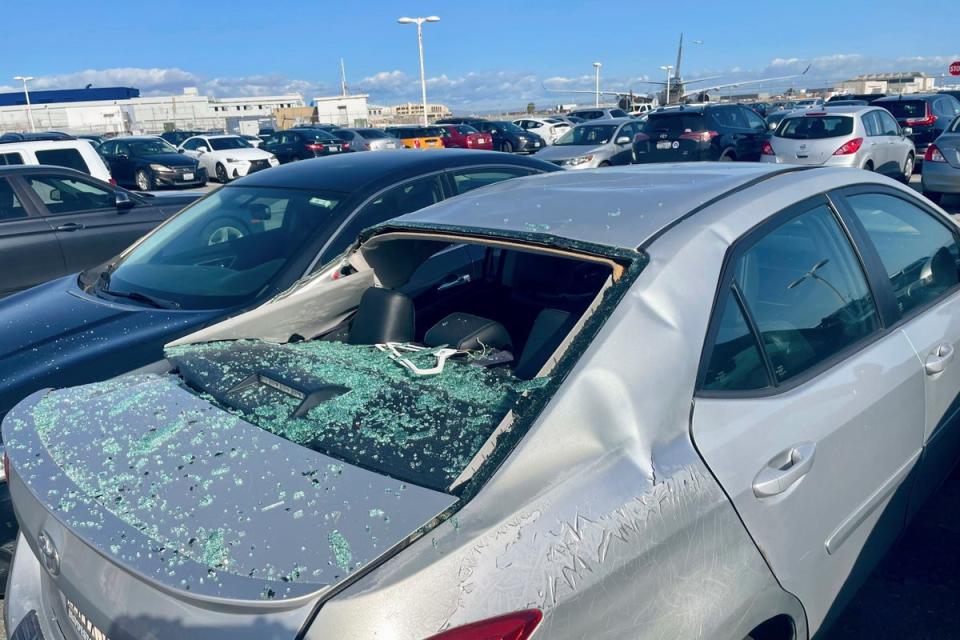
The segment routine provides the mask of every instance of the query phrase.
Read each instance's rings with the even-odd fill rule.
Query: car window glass
[[[0,154],[0,165],[20,165],[24,164],[22,155],[18,152],[13,152],[7,153]]]
[[[39,164],[58,166],[70,168],[89,174],[90,170],[79,151],[79,150],[71,148],[59,149],[37,150],[35,155]]]
[[[524,169],[519,168],[477,169],[470,169],[455,171],[452,174],[457,190],[457,194],[462,194],[474,189],[515,177],[530,175],[534,172],[528,169]]]
[[[875,111],[880,120],[880,128],[883,136],[900,136],[900,129],[895,119],[886,111]]]
[[[735,278],[758,330],[778,384],[798,375],[837,354],[880,328],[879,316],[859,263],[846,237],[829,207],[820,205],[778,227],[753,244],[734,265]]]
[[[732,288],[724,301],[717,330],[702,387],[707,390],[755,390],[770,386],[766,371],[757,342],[745,319]]]
[[[183,143],[182,147],[187,150],[194,150],[198,147],[202,140],[196,139],[190,139]]]
[[[22,218],[27,217],[27,213],[14,192],[11,184],[6,179],[0,179],[0,222],[7,220]]]
[[[129,157],[130,153],[129,147],[126,143],[118,142],[116,149],[117,155],[123,155]]]
[[[713,116],[717,123],[725,127],[733,127],[738,128],[740,127],[735,116],[736,110],[728,107],[718,107],[713,110]]]
[[[106,141],[99,147],[98,152],[102,155],[113,155],[115,152],[116,143],[111,141]]]
[[[891,282],[900,312],[907,313],[940,297],[958,284],[958,260],[960,253],[955,236],[930,214],[905,200],[891,195],[875,193],[848,196],[847,200],[876,247]]]
[[[742,113],[745,118],[749,128],[758,129],[767,129],[764,121],[761,117],[751,110],[743,108]]]
[[[879,116],[879,111],[871,111],[862,116],[863,125],[868,136],[877,136],[881,135],[882,129]]]
[[[44,204],[49,212],[54,215],[74,213],[106,208],[115,206],[115,198],[113,192],[90,183],[72,178],[62,178],[51,176],[27,177],[27,182]]]

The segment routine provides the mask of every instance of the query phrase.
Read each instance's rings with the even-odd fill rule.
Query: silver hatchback
[[[867,106],[824,107],[815,111],[791,113],[780,122],[770,139],[763,146],[761,161],[789,164],[843,166],[876,171],[905,182],[912,176],[916,157],[914,145],[908,137],[910,129],[901,129],[895,119],[885,109]]]

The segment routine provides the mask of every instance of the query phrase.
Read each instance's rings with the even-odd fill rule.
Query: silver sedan
[[[944,194],[960,194],[960,116],[953,122],[943,134],[927,147],[923,162],[922,179],[923,194],[938,204]]]
[[[632,163],[634,157],[632,143],[643,124],[632,118],[608,118],[585,122],[570,129],[551,145],[546,147],[537,153],[536,157],[553,163],[568,169],[587,169]]]
[[[21,532],[8,584],[5,617],[14,637],[237,638],[546,639],[805,638],[822,631],[957,460],[960,435],[956,406],[960,383],[960,229],[943,212],[896,181],[860,170],[731,163],[686,163],[545,174],[493,184],[368,230],[345,255],[262,306],[167,345],[166,360],[124,377],[70,389],[39,391],[10,411],[3,424],[7,477]]]
[[[344,128],[333,130],[333,134],[345,141],[349,142],[351,151],[375,151],[403,149],[402,143],[382,130],[374,128]]]

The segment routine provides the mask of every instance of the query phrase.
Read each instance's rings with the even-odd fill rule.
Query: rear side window
[[[786,118],[781,122],[775,134],[778,137],[790,139],[821,139],[848,136],[853,132],[854,121],[851,116],[805,116]]]
[[[77,149],[61,149],[39,150],[35,153],[39,164],[65,167],[73,169],[89,174],[90,170],[80,153]]]
[[[860,264],[846,236],[829,206],[819,205],[776,228],[750,246],[734,265],[734,280],[742,294],[745,305],[754,322],[777,384],[786,382],[836,355],[880,329],[880,319]]]
[[[703,116],[699,114],[654,114],[650,115],[644,128],[644,132],[666,132],[672,134],[679,134],[687,132],[696,132],[705,130],[705,124]]]
[[[462,194],[477,188],[503,181],[511,178],[530,175],[535,172],[531,170],[517,167],[518,168],[478,169],[467,169],[454,171],[452,174],[458,194]]]
[[[0,165],[20,165],[24,164],[23,158],[21,154],[17,152],[13,152],[11,153],[6,153],[0,154]]]
[[[80,213],[87,211],[115,207],[114,193],[98,186],[81,180],[51,176],[27,177],[27,182],[45,205],[50,214],[54,215]]]
[[[960,281],[958,266],[960,258],[956,237],[947,227],[925,211],[901,198],[885,194],[876,193],[847,196],[847,201],[876,248],[890,280],[899,310],[904,314],[938,299],[954,288]]]
[[[384,139],[390,137],[385,133],[379,130],[375,129],[359,129],[355,131],[362,137],[366,139]]]
[[[15,219],[27,217],[27,213],[13,190],[12,186],[6,179],[0,178],[0,222]]]
[[[755,390],[770,386],[760,349],[754,335],[750,329],[736,296],[731,288],[723,304],[713,348],[702,385],[703,389],[713,391]]]
[[[628,117],[628,114],[624,111],[620,109],[614,109],[610,111],[610,113],[612,117]]]

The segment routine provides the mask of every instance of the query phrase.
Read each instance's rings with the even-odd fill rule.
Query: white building
[[[868,74],[861,75],[849,80],[843,81],[838,89],[839,93],[852,94],[880,94],[919,93],[933,91],[935,87],[935,78],[921,72],[897,72],[893,73]]]
[[[371,117],[367,102],[368,94],[356,94],[325,97],[314,97],[313,104],[316,108],[317,121],[321,123],[328,123],[351,127],[364,126],[368,125]]]

